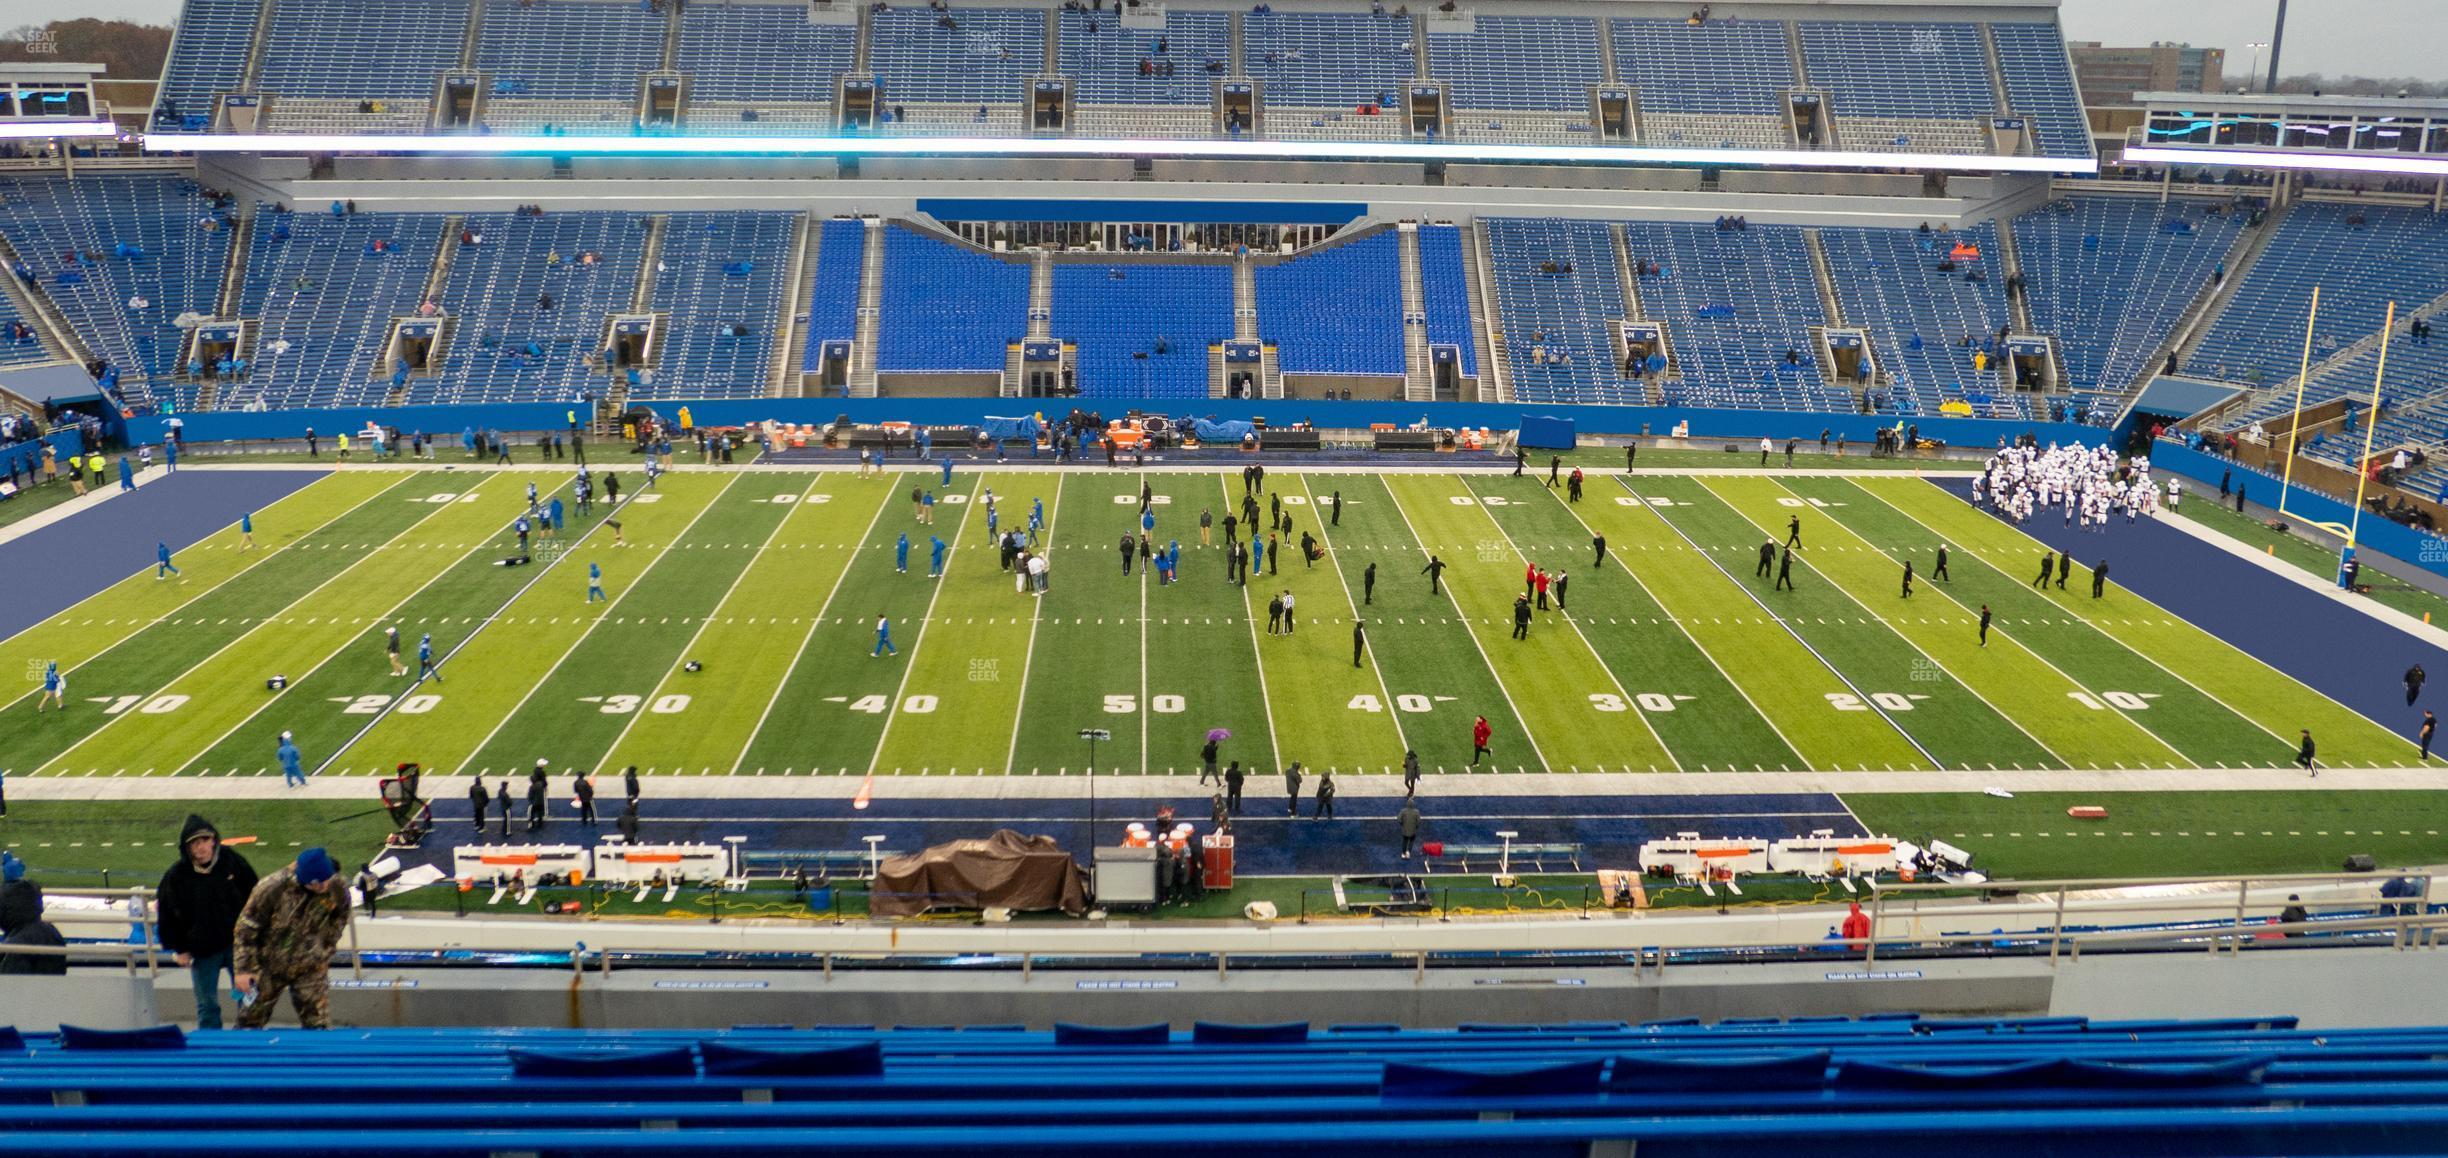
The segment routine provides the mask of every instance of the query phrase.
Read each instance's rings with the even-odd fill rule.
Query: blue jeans
[[[218,994],[218,987],[224,975],[229,975],[234,983],[231,951],[225,950],[213,955],[195,955],[189,967],[194,994],[198,1029],[222,1029],[222,1012]]]

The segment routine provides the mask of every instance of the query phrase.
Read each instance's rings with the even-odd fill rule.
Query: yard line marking
[[[964,503],[953,538],[947,543],[947,558],[941,573],[933,577],[935,586],[918,621],[919,625],[908,656],[898,658],[904,670],[869,759],[870,763],[885,749],[894,723],[901,714],[915,659],[926,638],[926,628],[932,620],[936,604],[947,582],[952,563],[957,561],[957,554],[972,550],[963,546],[960,531],[967,529],[966,518],[969,507],[979,505],[975,500],[983,480],[983,473],[974,470],[966,472],[969,483],[965,493],[970,501]]]
[[[746,734],[732,763],[731,772],[737,774],[756,737],[760,734],[789,680],[789,675],[797,666],[818,627],[826,621],[824,611],[829,610],[849,571],[857,563],[854,557],[844,563],[817,614],[810,618],[801,642],[786,665],[756,723]],[[888,486],[867,526],[861,533],[856,544],[868,543],[886,509],[893,505],[897,488]],[[842,618],[835,616],[832,621],[838,625]],[[847,774],[847,768],[836,774]]]
[[[196,589],[174,611],[189,605],[204,596],[220,590],[292,547],[283,547],[263,551],[244,567],[214,584]],[[299,534],[300,541],[307,538],[413,480],[417,475],[411,474],[400,481],[337,513]],[[73,675],[136,638],[135,633],[124,637],[68,670],[66,674]],[[69,626],[69,620],[63,619],[54,624],[48,621],[32,624],[0,641],[0,648],[14,642],[17,638],[44,626]],[[14,707],[23,700],[40,694],[38,686],[0,704],[0,712]],[[85,597],[88,601],[108,592],[124,579],[113,582]],[[165,613],[151,617],[149,625],[172,623]],[[96,621],[87,617],[80,626],[92,626]],[[314,483],[291,495],[305,494]],[[139,621],[131,616],[129,624],[134,627]],[[129,576],[141,575],[141,567]]]
[[[2076,680],[2036,649],[2020,640],[2010,636],[2005,638],[2005,642],[2038,660],[2046,667],[2063,679],[2071,686],[2090,694],[2095,694],[2081,681]],[[2142,736],[2159,745],[2168,755],[2177,757],[2180,761],[2186,759],[2182,753],[2178,751],[2165,739],[2144,725],[2130,714],[2120,709],[2115,709],[2117,715],[2123,718]],[[1831,524],[1842,528],[1846,534],[1851,535],[1865,544],[1866,548],[1895,562],[1898,558],[1893,552],[1874,546],[1868,546],[1868,540],[1839,517],[1831,515],[1827,518]],[[1925,590],[1935,591],[1939,596],[1958,608],[1967,611],[1971,610],[1952,596],[1945,584],[1932,582],[1925,584]],[[1777,489],[1798,499],[1803,497],[1780,481],[1775,483]],[[1969,690],[1973,689],[1958,676],[1957,683]],[[1865,491],[1864,498],[1872,498]],[[2169,767],[2178,767],[2178,764],[2170,764]],[[1931,662],[1936,663],[1935,657],[1931,657]],[[1912,520],[1916,525],[1920,525],[1917,520]],[[2047,750],[2046,744],[2042,744],[2043,749]],[[1975,697],[1979,696],[1978,692],[1974,691]],[[1944,542],[1944,536],[1939,537]]]
[[[1395,710],[1395,698],[1384,678],[1382,670],[1377,661],[1376,649],[1372,645],[1366,649],[1370,667],[1379,685],[1383,701],[1392,712],[1394,725],[1406,751],[1413,750],[1402,721],[1400,710]],[[1334,562],[1330,554],[1329,563],[1345,596],[1346,604],[1353,620],[1359,618],[1359,605],[1351,597],[1348,582],[1338,563]],[[1313,490],[1309,487],[1306,474],[1302,472],[1299,476],[1313,518],[1320,507]],[[1325,550],[1332,552],[1331,536],[1327,533],[1330,525],[1327,519],[1317,519],[1319,536]],[[1398,500],[1394,505],[1400,510]],[[1365,773],[1364,767],[1357,770]]]
[[[1713,654],[1678,623],[1677,630],[1692,644],[1695,651],[1702,655],[1737,692],[1776,736],[1778,740],[1796,760],[1806,762],[1796,748],[1784,738],[1773,717],[1768,716],[1749,695],[1745,688],[1719,665]],[[1611,560],[1623,569],[1646,599],[1663,608],[1645,583],[1619,555],[1610,551]],[[1597,531],[1581,517],[1563,497],[1551,488],[1546,492],[1586,531],[1596,537]]]
[[[1649,510],[1666,528],[1681,538],[1714,567],[1737,589],[1785,628],[1795,641],[1823,664],[1831,674],[1874,712],[1884,719],[1936,769],[1943,770],[1948,766],[1936,757],[1909,731],[1903,728],[1885,708],[1881,706],[1804,637],[1792,624],[1769,608],[1756,592],[1742,584],[1714,555],[1703,549],[1680,526],[1664,516],[1653,503],[1620,474],[1615,480],[1637,499],[1636,507]]]
[[[1511,696],[1509,689],[1477,634],[1466,628],[1463,634],[1471,640],[1489,674],[1491,682],[1497,686],[1525,740],[1532,749],[1542,767],[1551,767],[1536,738]],[[1432,554],[1411,522],[1400,500],[1394,497],[1391,487],[1386,487],[1390,505],[1402,520],[1407,531],[1420,546],[1422,556]],[[1449,586],[1441,586],[1447,603],[1453,606],[1457,614],[1463,613],[1458,600]],[[1370,658],[1376,658],[1373,646]]]
[[[1012,740],[1007,752],[1005,769],[1007,774],[1014,769],[1018,742],[1022,730],[1021,723],[1025,718],[1026,694],[1036,638],[1042,622],[1043,595],[1032,596],[1032,612],[1028,645],[1024,651],[1020,693],[1015,703]],[[1043,551],[1052,545],[1061,499],[1061,494],[1066,475],[1057,475],[1053,498],[1045,519],[1038,550]],[[1031,767],[1029,775],[1035,775],[1038,769]]]
[[[690,661],[691,655],[707,629],[713,625],[715,616],[711,610],[699,623],[697,631],[693,633],[668,671],[659,678],[646,699],[651,702],[661,695],[681,666]],[[792,509],[776,522],[763,544],[758,547],[759,554],[768,547],[790,521],[791,516],[808,506],[803,500],[813,487],[824,481],[823,475],[819,473],[812,476],[794,498]],[[641,710],[630,712],[612,742],[602,750],[591,764],[600,764],[605,756],[617,752],[638,721],[649,714],[641,703]],[[742,567],[732,583],[712,607],[717,610],[729,602],[755,564],[753,557],[747,565]],[[642,581],[645,574],[641,572],[637,581]],[[571,655],[577,650],[577,645],[572,646]],[[716,501],[723,497],[718,493]],[[714,503],[708,503],[709,511]],[[551,672],[544,677],[549,680]],[[538,686],[544,681],[539,679]]]
[[[1285,766],[1280,749],[1279,730],[1272,715],[1271,696],[1267,688],[1264,670],[1264,655],[1256,626],[1255,616],[1251,614],[1246,620],[1251,641],[1253,666],[1257,673],[1261,693],[1260,702],[1267,718],[1272,767],[1279,770]],[[1218,484],[1228,511],[1237,511],[1241,508],[1231,493],[1229,477],[1217,471],[1213,477]],[[1240,588],[1238,606],[1245,610],[1249,607],[1246,570],[1243,583],[1236,585]]]
[[[66,750],[37,766],[37,772],[68,761],[71,756],[93,744],[101,737],[107,733],[115,736],[114,727],[136,717],[138,713],[129,712],[106,718],[104,722],[92,732],[77,740]],[[241,633],[210,653],[179,672],[176,676],[152,689],[146,696],[148,699],[188,678],[220,656],[246,639],[250,638],[254,634],[250,631]],[[293,609],[300,603],[312,597],[343,576],[355,570],[359,565],[371,561],[372,555],[337,570],[313,588],[297,597],[284,610]],[[447,508],[437,507],[432,510],[420,515],[417,520],[401,531],[394,539],[408,534],[425,521]],[[400,483],[379,493],[386,494],[400,485],[405,485],[408,480],[404,480]],[[199,756],[212,750],[208,747],[195,754]],[[269,623],[271,618],[267,617],[265,622]]]
[[[285,692],[273,696],[248,713],[236,724],[192,755],[183,759],[178,766],[183,768],[185,763],[199,758],[216,750],[223,743],[227,741],[255,719],[278,704],[285,696]],[[333,649],[298,678],[291,681],[289,686],[294,688],[302,685],[332,660],[347,652],[347,641]],[[390,611],[396,611],[429,587],[443,575],[449,573],[457,564],[447,564],[418,588],[392,605]],[[393,539],[394,543],[423,525],[424,521],[457,509],[458,503],[443,505],[437,505],[434,511],[419,520]],[[356,569],[357,565],[353,565],[336,574],[322,585],[318,585],[315,591],[320,591],[324,585],[337,580],[340,576]],[[492,481],[490,477],[480,480],[465,493],[472,494]],[[339,753],[336,749],[332,756],[336,757]],[[371,562],[372,556],[362,562]],[[240,638],[250,638],[252,633]],[[319,765],[317,772],[323,770]],[[310,596],[315,592],[308,592]],[[329,763],[328,757],[325,763]]]
[[[2027,738],[2040,750],[2054,759],[2063,767],[2072,768],[2073,764],[2026,730],[2019,721],[1998,708],[1959,677],[1955,678],[1956,685],[1972,695]],[[1700,484],[1740,517],[1762,530],[1773,533],[1773,527],[1759,523],[1704,479]],[[1931,663],[1938,670],[1954,673],[1923,650],[1909,638],[1899,631],[1892,634],[1915,654]],[[1849,587],[1831,580],[1828,584],[1866,612],[1871,611]],[[1830,524],[1844,528],[1844,533],[1858,541],[1865,541],[1847,525],[1830,516]],[[1787,490],[1782,484],[1770,479],[1765,481],[1781,490]]]
[[[555,554],[551,560],[538,569],[536,575],[523,585],[490,614],[484,617],[481,624],[488,626],[499,620],[502,613],[551,574],[562,563],[578,553],[573,550],[565,550]],[[332,753],[308,775],[319,775],[338,759],[340,754],[350,750],[394,711],[398,705],[406,700],[406,695],[395,697],[374,715],[369,720],[360,730],[343,743],[335,747]],[[437,670],[482,634],[482,626],[469,632],[433,665]],[[639,491],[633,491],[629,498],[614,506],[606,513],[603,523],[610,521],[631,503],[636,501],[643,488]],[[602,521],[596,527],[580,537],[578,541],[589,538],[601,529]],[[411,683],[410,690],[420,687],[426,681],[421,677]],[[462,622],[478,622],[474,617],[462,617]],[[641,544],[641,546],[652,548],[653,544]],[[534,691],[531,687],[529,695]],[[502,721],[508,720],[506,715]],[[500,724],[494,729],[498,731]],[[625,596],[628,589],[624,589]],[[660,558],[659,551],[656,557]]]
[[[2290,746],[2294,744],[2293,740],[2277,732],[2261,721],[2229,704],[2225,701],[2194,684],[2183,676],[2159,661],[2148,652],[2129,644],[2110,633],[2106,632],[2100,620],[2095,620],[2088,616],[2076,614],[2067,623],[2080,623],[2090,627],[2104,636],[2133,652],[2179,681],[2203,695],[2205,699],[2220,706],[2235,715],[2248,721],[2283,744]],[[2311,694],[2325,699],[2329,697],[2285,672],[2241,649],[2228,644],[2230,649],[2267,668]],[[2045,545],[2037,539],[2024,532],[2016,525],[2000,519],[1995,520],[2010,533],[2022,536],[2031,545]],[[1904,511],[1902,507],[1888,500],[1865,487],[1855,486],[1902,513],[1908,518],[1913,518],[1909,511]],[[2199,626],[2179,618],[2174,621],[2216,640],[2218,637]],[[2164,609],[2137,594],[2133,593],[2130,588],[2121,588],[2122,593],[2137,599],[2142,599],[2146,604],[2163,611]],[[1981,508],[1973,507],[1974,513],[1989,514]],[[2346,709],[2361,717],[2361,713],[2351,708]],[[1951,493],[1941,490],[1940,494],[1946,494],[1950,498],[1954,497]],[[1996,568],[1993,564],[1993,569],[2005,574],[2002,568]],[[2375,727],[2380,727],[2376,721],[2372,721]],[[2162,626],[2170,626],[2164,622]],[[2370,717],[2362,717],[2368,721]],[[2346,707],[2340,702],[2340,707]],[[2218,642],[2225,643],[2224,639]],[[1916,524],[1920,521],[1915,519]],[[1935,487],[1934,481],[1931,485]]]
[[[1570,616],[1566,614],[1563,618],[1609,683],[1628,705],[1636,702],[1636,697],[1624,686]],[[1472,508],[1503,538],[1510,549],[1526,563],[1531,561],[1492,514],[1487,513],[1486,508],[1475,501],[1477,493],[1466,480],[1456,478],[1464,493],[1475,497]],[[1682,761],[1665,742],[1645,714],[1636,710],[1629,714],[1636,716],[1662,752],[1681,766]]]

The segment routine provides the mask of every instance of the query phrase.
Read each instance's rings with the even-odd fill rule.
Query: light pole
[[[2260,53],[2271,45],[2267,42],[2252,42],[2245,45],[2252,53],[2252,65],[2248,73],[2246,91],[2250,91],[2253,84],[2257,83],[2259,76]]]
[[[1086,841],[1082,844],[1092,868],[1094,864],[1094,832],[1097,825],[1097,804],[1094,783],[1095,768],[1094,755],[1097,743],[1113,739],[1110,730],[1099,728],[1081,729],[1077,735],[1088,743],[1088,811]]]

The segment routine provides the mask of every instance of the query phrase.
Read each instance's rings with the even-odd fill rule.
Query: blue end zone
[[[2086,599],[2074,589],[2088,584],[2087,566],[2105,557],[2112,580],[2401,735],[2411,736],[2427,703],[2406,704],[2401,677],[2415,663],[2448,672],[2448,652],[2404,631],[2156,520],[2140,519],[2129,525],[2113,516],[2102,534],[2065,527],[2058,512],[2036,514],[2021,530],[2050,548],[2072,552],[2079,566],[2068,582],[2068,593]],[[2010,577],[2026,580],[2037,559],[1995,560]],[[1936,483],[1968,502],[1970,478]],[[2188,492],[2187,503],[2212,501],[2212,496]]]
[[[0,602],[0,638],[11,636],[79,603],[128,575],[155,567],[154,544],[166,541],[175,552],[236,523],[241,514],[260,509],[324,477],[324,472],[189,470],[164,476],[67,519],[0,544],[0,573],[7,576],[11,598]],[[102,485],[117,488],[115,461]]]
[[[1508,796],[1438,795],[1433,779],[1422,786],[1422,840],[1497,845],[1497,831],[1514,830],[1517,843],[1576,843],[1586,846],[1581,867],[1634,867],[1639,843],[1691,830],[1709,837],[1785,838],[1827,827],[1842,836],[1864,835],[1862,827],[1832,794],[1612,796]],[[1051,836],[1076,852],[1086,839],[1090,812],[1086,800],[894,800],[890,780],[879,778],[874,803],[862,813],[842,799],[654,799],[650,780],[640,806],[642,841],[719,843],[726,836],[746,836],[748,850],[859,851],[866,835],[883,835],[887,851],[908,852],[952,840],[984,836],[1001,827]],[[1395,871],[1399,866],[1398,798],[1344,796],[1337,801],[1337,820],[1314,820],[1314,781],[1305,784],[1299,820],[1287,820],[1280,776],[1252,777],[1245,786],[1245,814],[1235,820],[1237,871],[1245,875],[1320,875]],[[532,837],[525,832],[524,781],[516,778],[512,843],[568,843],[588,832],[572,821],[566,777],[555,777],[549,826]],[[436,800],[437,836],[402,860],[449,869],[448,848],[471,840],[464,795]],[[1096,811],[1099,834],[1114,843],[1131,820],[1153,824],[1156,799],[1134,797],[1101,802]],[[599,779],[600,832],[609,834],[622,804],[617,776]],[[1164,800],[1203,831],[1207,827],[1208,797],[1203,793]],[[487,842],[501,842],[498,804],[489,812]],[[426,781],[436,795],[462,785],[455,778]]]

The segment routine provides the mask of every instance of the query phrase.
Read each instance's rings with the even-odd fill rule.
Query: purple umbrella
[[[1227,728],[1214,728],[1208,732],[1206,738],[1211,742],[1229,739],[1232,734]]]

